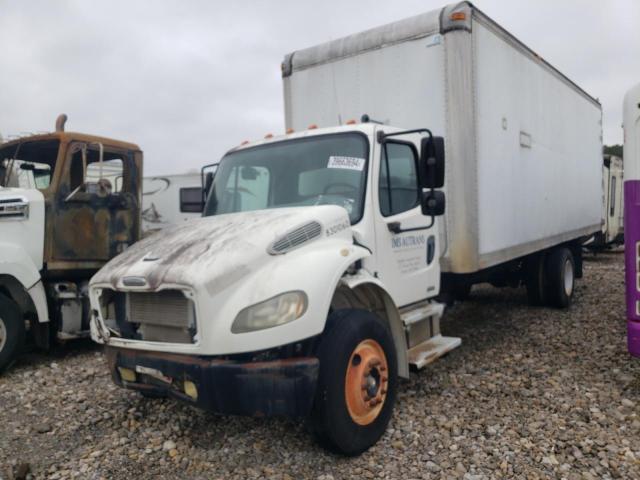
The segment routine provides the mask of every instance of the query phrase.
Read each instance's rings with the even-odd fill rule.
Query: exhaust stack
[[[65,128],[65,125],[68,118],[66,114],[60,114],[57,118],[56,120],[55,129],[56,132],[64,132]]]

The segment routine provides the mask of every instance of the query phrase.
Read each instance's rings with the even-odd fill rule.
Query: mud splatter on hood
[[[92,284],[109,283],[115,289],[124,277],[144,277],[149,289],[155,289],[162,284],[196,285],[205,284],[211,295],[253,271],[259,264],[269,260],[268,247],[273,241],[290,230],[315,219],[319,216],[326,218],[328,213],[335,213],[335,218],[344,218],[346,211],[336,205],[265,210],[222,215],[195,219],[162,230],[140,241],[106,264],[91,280]]]

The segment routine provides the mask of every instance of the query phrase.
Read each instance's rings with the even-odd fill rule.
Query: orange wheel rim
[[[353,421],[360,425],[367,425],[373,422],[379,415],[384,405],[388,388],[388,365],[386,356],[380,344],[374,340],[368,339],[359,343],[351,354],[347,368],[345,382],[345,398],[348,411]]]

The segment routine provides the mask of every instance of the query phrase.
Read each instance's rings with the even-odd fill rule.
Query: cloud
[[[64,1],[60,2],[3,0],[0,21],[3,69],[0,78],[0,133],[52,130],[57,113],[69,113],[68,129],[109,136],[138,143],[145,152],[145,174],[178,173],[217,160],[224,152],[243,141],[282,131],[284,126],[280,63],[285,53],[443,6],[444,2],[429,0],[382,2],[329,0],[322,2],[283,0],[276,2],[239,0],[234,2],[184,1],[145,2],[120,0],[105,2]],[[640,16],[640,5],[634,0],[511,1],[477,0],[477,5],[603,103],[605,143],[621,143],[621,104],[624,91],[639,80],[640,32],[635,24]]]

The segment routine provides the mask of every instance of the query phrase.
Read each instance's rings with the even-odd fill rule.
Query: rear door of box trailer
[[[477,171],[478,261],[480,269],[572,239],[598,231],[601,225],[602,197],[602,119],[600,105],[496,24],[481,14],[476,14],[472,28],[474,59],[475,110]]]

